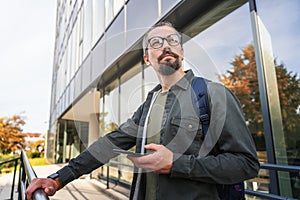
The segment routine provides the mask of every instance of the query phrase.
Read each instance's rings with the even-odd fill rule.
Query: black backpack
[[[208,80],[201,77],[195,77],[192,81],[192,87],[194,91],[195,97],[194,99],[193,97],[193,104],[194,106],[198,105],[199,117],[202,124],[204,138],[208,130],[210,119],[210,110],[208,101],[207,84]],[[224,185],[226,184],[219,184],[217,185],[219,196],[221,200],[245,200],[245,193],[244,182],[239,182],[239,183]],[[212,154],[214,154],[213,151]]]

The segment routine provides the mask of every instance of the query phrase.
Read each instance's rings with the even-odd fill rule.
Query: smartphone
[[[144,156],[149,154],[144,154],[132,152],[121,149],[113,149],[113,152],[116,153],[121,154],[125,154],[135,157],[139,157]]]

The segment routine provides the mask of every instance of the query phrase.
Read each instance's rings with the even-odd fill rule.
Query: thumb
[[[150,150],[156,151],[159,150],[159,149],[161,145],[156,144],[152,143],[150,144],[145,145],[145,149]]]

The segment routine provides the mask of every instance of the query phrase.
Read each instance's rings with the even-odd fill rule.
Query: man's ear
[[[147,54],[143,54],[145,55],[143,57],[146,64],[146,65],[150,65],[150,62]]]

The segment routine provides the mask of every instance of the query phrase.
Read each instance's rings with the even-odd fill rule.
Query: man
[[[136,144],[136,151],[142,154],[151,153],[140,157],[127,156],[139,170],[134,176],[131,192],[131,199],[195,199],[214,200],[219,199],[216,184],[231,184],[255,177],[259,169],[255,146],[245,122],[238,102],[232,93],[219,83],[207,82],[211,115],[211,120],[208,134],[204,137],[200,120],[192,101],[192,92],[191,83],[194,78],[192,71],[184,72],[182,62],[184,53],[181,36],[171,24],[164,22],[153,27],[145,34],[143,43],[144,51],[144,60],[147,65],[151,65],[157,74],[160,84],[151,91],[145,101],[128,121],[122,124],[119,129],[99,139],[66,166],[46,179],[34,179],[26,191],[27,199],[31,200],[33,191],[42,187],[47,195],[54,195],[56,191],[71,181],[97,168],[107,162],[117,154],[113,152],[113,148],[129,149]],[[213,149],[217,149],[217,155],[209,154]]]

